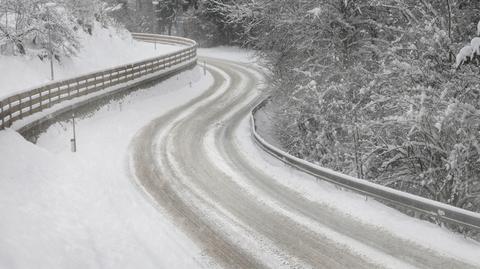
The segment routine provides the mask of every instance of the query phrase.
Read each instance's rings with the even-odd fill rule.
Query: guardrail
[[[339,173],[332,170],[321,167],[291,155],[277,148],[269,143],[258,134],[255,119],[256,114],[268,101],[268,99],[263,101],[254,108],[251,113],[251,125],[253,137],[256,143],[269,154],[289,165],[297,168],[320,179],[327,181],[340,186],[385,202],[428,215],[442,221],[467,227],[480,231],[480,214],[459,208],[446,204],[404,192],[380,185]]]
[[[17,94],[8,97],[0,100],[0,130],[11,126],[13,122],[51,107],[56,104],[82,96],[96,92],[133,80],[168,69],[175,68],[179,70],[185,67],[180,64],[191,62],[196,62],[197,56],[197,43],[189,39],[178,37],[138,33],[131,34],[135,40],[162,44],[181,45],[186,47],[179,51],[153,58],[105,70],[100,71],[74,78],[57,81]]]

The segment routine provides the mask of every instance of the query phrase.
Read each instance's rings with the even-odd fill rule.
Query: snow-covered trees
[[[93,27],[93,21],[100,19],[99,15],[104,5],[100,2],[95,0],[0,0],[0,47],[0,53],[7,54],[18,54],[22,55],[26,54],[35,55],[43,59],[52,51],[58,61],[62,56],[69,56],[74,54],[79,48],[78,31],[84,31],[91,34]]]
[[[217,8],[225,3],[233,4],[239,1],[227,0],[130,0],[103,0],[109,3],[109,13],[126,26],[129,30],[134,31],[158,33],[163,34],[171,34],[189,37],[195,39],[199,44],[209,46],[223,44],[235,44],[238,31],[241,27],[232,27],[232,25],[223,22],[227,14]]]
[[[0,25],[0,39],[4,48],[2,53],[15,53],[24,54],[31,52],[41,57],[46,56],[48,50],[52,49],[56,55],[69,55],[73,53],[78,45],[74,37],[73,26],[65,14],[66,10],[61,6],[55,3],[44,0],[20,0],[16,1],[2,1],[2,7],[4,11]]]

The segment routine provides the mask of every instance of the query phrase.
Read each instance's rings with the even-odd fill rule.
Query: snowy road
[[[219,267],[234,268],[446,268],[478,268],[478,262],[434,250],[405,239],[379,227],[363,223],[345,213],[311,200],[277,180],[272,174],[281,174],[287,167],[266,167],[252,155],[253,141],[240,138],[249,111],[258,100],[259,90],[262,86],[262,75],[250,66],[221,60],[208,59],[209,71],[214,79],[214,84],[202,95],[152,121],[140,130],[130,144],[130,169],[136,181],[156,204],[168,213],[172,221],[192,239]]]

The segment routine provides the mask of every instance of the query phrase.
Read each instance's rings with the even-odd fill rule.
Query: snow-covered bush
[[[459,52],[456,57],[456,61],[454,67],[454,68],[458,69],[461,65],[466,64],[473,62],[474,59],[476,59],[480,58],[480,37],[474,37],[471,41],[469,45],[464,46]],[[477,35],[480,35],[480,22],[479,20],[477,27]],[[478,62],[477,60],[477,64],[479,64]]]
[[[455,66],[453,67],[458,68],[463,64],[466,63],[469,63],[473,58],[476,51],[476,49],[470,45],[467,45],[463,47],[457,55],[456,57]]]
[[[402,116],[392,118],[387,121],[379,122],[372,125],[374,132],[371,140],[375,146],[369,154],[366,167],[367,177],[379,183],[474,211],[480,211],[480,198],[478,194],[480,187],[479,175],[480,171],[480,138],[478,134],[480,130],[480,111],[478,105],[480,95],[471,93],[460,97],[456,96],[459,90],[456,86],[439,93],[436,89],[421,87],[412,88],[410,96],[399,101],[406,107],[411,106]]]
[[[476,37],[472,39],[470,45],[474,51],[474,52],[476,55],[480,55],[480,37]]]

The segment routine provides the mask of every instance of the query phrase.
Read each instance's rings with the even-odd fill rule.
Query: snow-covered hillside
[[[112,27],[108,28],[104,28],[97,24],[94,29],[92,36],[85,32],[79,32],[81,47],[77,55],[70,58],[63,59],[62,62],[55,62],[55,79],[63,79],[77,76],[127,63],[134,62],[172,52],[179,49],[179,47],[164,45],[157,45],[156,47],[152,44],[134,41],[129,33],[124,30],[120,30]],[[38,57],[30,56],[4,56],[0,55],[0,98],[46,83],[50,82],[50,65],[47,59],[41,61]]]

